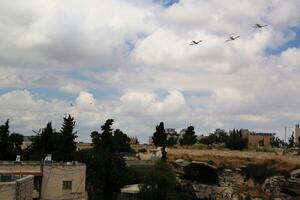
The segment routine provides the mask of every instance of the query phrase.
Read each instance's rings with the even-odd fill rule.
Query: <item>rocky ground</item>
[[[300,157],[294,157],[280,158],[275,155],[269,155],[265,153],[256,155],[255,153],[233,152],[208,151],[190,150],[173,150],[168,152],[168,158],[176,173],[179,185],[185,190],[194,193],[196,199],[212,199],[223,200],[234,199],[238,200],[243,199],[247,200],[252,199],[283,200],[287,199],[296,200],[300,200],[300,168],[298,164],[300,164]]]

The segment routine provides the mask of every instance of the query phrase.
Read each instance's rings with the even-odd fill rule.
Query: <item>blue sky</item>
[[[276,132],[282,138],[285,125],[292,131],[294,125],[300,121],[299,105],[300,69],[300,2],[296,0],[241,1],[237,0],[220,1],[208,0],[164,0],[142,1],[109,0],[84,2],[77,0],[70,2],[56,0],[41,2],[30,0],[15,2],[5,0],[0,2],[0,42],[2,47],[0,53],[0,123],[11,117],[11,130],[29,135],[35,130],[44,126],[48,121],[52,121],[54,127],[59,128],[64,112],[74,116],[77,122],[78,140],[89,141],[89,132],[97,130],[107,118],[115,118],[115,127],[121,129],[132,136],[138,136],[141,141],[146,141],[160,121],[164,121],[167,127],[172,127],[179,130],[193,124],[198,134],[207,134],[209,130],[220,128],[228,130],[234,128],[248,128],[255,131]],[[258,30],[251,27],[257,23],[268,24],[268,27]],[[242,35],[236,41],[224,42],[231,35]],[[202,44],[190,46],[191,40],[203,40]]]

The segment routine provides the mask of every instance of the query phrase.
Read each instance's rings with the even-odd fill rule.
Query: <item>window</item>
[[[63,185],[62,189],[65,190],[71,190],[72,188],[72,181],[63,181]]]

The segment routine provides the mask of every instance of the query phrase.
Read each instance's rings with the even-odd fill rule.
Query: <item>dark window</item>
[[[72,188],[72,181],[63,181],[63,185],[62,189],[65,190],[71,190]]]

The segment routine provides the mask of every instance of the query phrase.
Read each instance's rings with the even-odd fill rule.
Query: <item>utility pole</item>
[[[285,140],[284,140],[286,144],[286,137],[287,127],[285,127]]]

